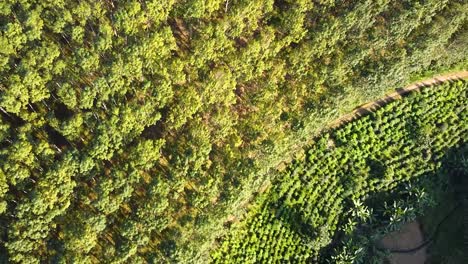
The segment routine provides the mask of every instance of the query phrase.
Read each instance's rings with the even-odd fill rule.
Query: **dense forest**
[[[428,0],[412,1],[369,0],[355,1],[316,0],[165,0],[161,1],[67,0],[46,1],[4,0],[0,5],[0,262],[21,263],[116,263],[207,262],[228,231],[232,220],[243,216],[254,196],[281,175],[274,169],[291,158],[293,153],[309,142],[325,124],[363,102],[371,100],[428,72],[467,67],[468,3],[463,0]]]

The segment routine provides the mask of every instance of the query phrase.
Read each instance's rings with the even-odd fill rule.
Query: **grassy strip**
[[[321,136],[302,158],[296,159],[273,186],[272,190],[263,196],[250,212],[246,220],[229,235],[217,252],[213,254],[215,260],[221,262],[290,261],[298,262],[327,259],[319,253],[341,234],[352,233],[363,217],[367,217],[372,206],[364,204],[376,193],[391,191],[401,184],[438,169],[445,150],[456,145],[467,136],[466,82],[460,82],[446,83],[432,89],[425,89],[420,93],[411,93],[406,100],[395,101],[368,115]]]

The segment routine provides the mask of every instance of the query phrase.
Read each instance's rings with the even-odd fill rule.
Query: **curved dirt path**
[[[396,249],[408,248],[412,248],[416,247],[421,244],[424,240],[423,234],[422,234],[419,222],[415,221],[406,224],[399,230],[386,235],[381,241],[381,244],[386,248],[391,250]],[[426,245],[418,250],[408,253],[391,253],[388,259],[390,264],[423,264],[427,261]]]
[[[414,90],[453,80],[468,79],[468,71],[459,71],[423,80],[409,85],[372,102],[367,103],[356,108],[352,112],[341,117],[333,122],[329,127],[337,127],[343,124],[351,121],[365,114],[375,110],[385,105],[390,102],[401,99],[405,95]],[[392,249],[413,248],[421,245],[424,241],[424,237],[422,233],[420,225],[418,221],[414,221],[403,226],[400,230],[390,233],[381,240],[381,244],[388,249]],[[427,262],[427,244],[412,252],[395,252],[391,253],[388,259],[389,263],[394,264],[423,264]]]
[[[451,80],[468,79],[468,71],[464,70],[435,76],[434,77],[415,82],[403,88],[396,89],[396,91],[386,95],[374,101],[366,103],[357,107],[351,112],[342,116],[323,127],[325,130],[338,127],[345,123],[349,122],[377,109],[388,103],[402,98],[406,94],[414,90],[420,89],[420,88],[442,83]],[[226,223],[233,223],[239,221],[238,217],[231,215],[223,222]],[[271,182],[266,182],[260,188],[259,193],[262,193],[269,188]],[[245,207],[251,202],[247,201],[241,203],[241,207]],[[322,130],[318,130],[316,135],[320,134]]]
[[[335,128],[340,126],[343,124],[351,121],[377,109],[393,101],[401,99],[405,95],[409,93],[414,90],[417,90],[421,88],[430,86],[448,81],[455,80],[464,79],[468,79],[468,71],[459,71],[437,76],[427,79],[413,83],[403,88],[396,89],[396,91],[376,100],[362,105],[356,108],[351,112],[341,117],[329,124],[328,128]]]

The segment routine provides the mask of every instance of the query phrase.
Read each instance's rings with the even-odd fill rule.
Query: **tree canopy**
[[[143,0],[139,1],[89,0],[27,1],[8,0],[0,2],[0,225],[0,256],[14,263],[68,262],[91,263],[102,261],[119,263],[207,261],[213,241],[227,230],[225,222],[229,217],[241,214],[245,204],[265,181],[271,180],[270,170],[286,160],[324,124],[362,102],[370,100],[424,72],[466,64],[468,2],[460,0],[389,1],[385,0],[346,1],[234,0]]]

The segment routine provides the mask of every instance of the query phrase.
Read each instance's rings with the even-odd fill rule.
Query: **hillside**
[[[362,104],[382,97],[389,91],[436,72],[466,70],[468,38],[468,2],[461,0],[388,1],[280,0],[143,0],[139,1],[91,0],[23,1],[8,0],[0,2],[0,225],[0,263],[205,263],[211,261],[213,252],[228,234],[233,219],[241,221],[249,211],[248,205],[256,202],[258,194],[284,175],[276,169],[285,166],[331,122]]]
[[[306,263],[311,261],[322,263],[380,263],[372,260],[377,254],[374,245],[387,233],[395,230],[424,212],[434,202],[438,188],[437,182],[445,181],[436,177],[445,168],[444,164],[451,161],[445,157],[452,149],[458,148],[468,139],[468,82],[459,80],[446,82],[436,86],[423,88],[418,92],[413,91],[401,100],[393,101],[378,109],[329,131],[316,138],[309,148],[304,149],[303,156],[297,157],[273,183],[270,191],[263,193],[251,207],[244,221],[236,225],[213,256],[216,263],[232,263],[283,262]]]

